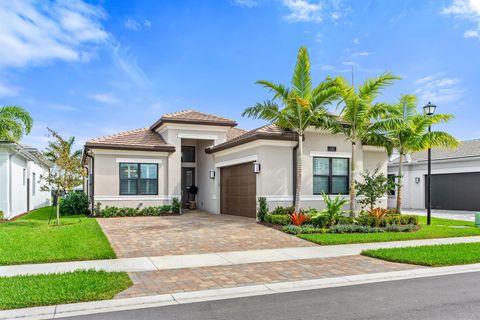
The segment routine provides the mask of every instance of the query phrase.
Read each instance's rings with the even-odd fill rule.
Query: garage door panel
[[[253,170],[253,162],[244,164],[221,168],[221,213],[226,214],[243,216],[255,218],[256,216],[256,176]]]
[[[432,175],[431,192],[431,200],[432,208],[436,209],[453,210],[480,211],[480,197],[478,196],[480,193],[480,172],[472,172],[470,173],[440,174]]]

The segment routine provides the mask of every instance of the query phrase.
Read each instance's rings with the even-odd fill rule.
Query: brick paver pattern
[[[410,265],[387,262],[358,255],[354,256],[301,260],[295,260],[223,266],[177,269],[157,271],[129,273],[134,285],[116,296],[116,298],[123,298],[192,291],[233,287],[280,282],[314,279],[371,273],[405,270],[419,267]]]
[[[290,247],[298,247],[317,246],[312,243],[259,224],[254,219],[227,215],[220,215],[198,212],[193,212],[178,216],[146,217],[102,218],[97,219],[99,223],[119,258],[132,257],[196,254],[206,253],[263,249],[272,249]]]

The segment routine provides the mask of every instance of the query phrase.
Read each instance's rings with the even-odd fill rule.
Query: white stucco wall
[[[402,194],[402,207],[408,209],[425,209],[425,177],[427,174],[427,162],[422,162],[420,163],[406,163],[403,165]],[[458,173],[475,172],[480,172],[480,157],[474,157],[470,158],[465,158],[450,160],[438,160],[432,161],[432,174]],[[388,173],[398,175],[398,164],[388,164]],[[396,201],[396,196],[388,196],[388,207],[395,207]],[[414,182],[416,177],[420,179],[419,183]]]
[[[48,169],[32,160],[32,156],[27,156],[25,151],[19,152],[16,148],[0,146],[0,210],[4,212],[5,218],[11,219],[30,210],[39,208],[50,204],[50,192],[41,190],[40,176],[46,173]],[[34,185],[32,179],[34,172],[37,181]],[[30,183],[30,190],[27,190],[27,183]],[[32,189],[35,185],[35,190]]]

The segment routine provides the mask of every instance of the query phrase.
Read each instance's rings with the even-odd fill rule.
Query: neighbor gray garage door
[[[432,175],[431,194],[431,203],[433,209],[455,210],[480,211],[480,172],[474,172],[472,173],[438,174]]]

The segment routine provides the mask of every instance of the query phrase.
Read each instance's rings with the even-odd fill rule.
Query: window
[[[32,195],[35,196],[36,188],[36,174],[34,173],[32,173]]]
[[[120,163],[120,195],[158,195],[158,164],[138,163]]]
[[[387,174],[387,179],[389,184],[389,188],[388,195],[393,196],[395,196],[395,176],[396,178],[395,174]]]
[[[329,194],[348,194],[349,186],[349,158],[335,158],[313,157],[313,194],[320,194],[324,193]]]
[[[182,146],[181,151],[181,161],[184,162],[195,162],[195,147],[193,146]]]

